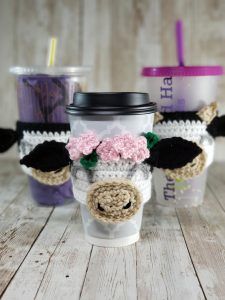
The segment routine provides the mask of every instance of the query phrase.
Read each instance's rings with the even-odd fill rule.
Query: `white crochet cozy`
[[[101,160],[98,161],[96,167],[91,170],[85,170],[78,161],[74,162],[71,168],[71,172],[73,187],[73,191],[75,199],[82,204],[86,204],[87,193],[89,189],[92,184],[99,181],[103,181],[111,179],[122,179],[120,180],[128,179],[132,181],[133,183],[141,193],[143,203],[147,202],[151,197],[151,181],[152,175],[150,171],[150,167],[146,164],[137,164],[130,160],[121,159],[116,162],[104,162]]]
[[[58,132],[48,132],[32,131],[28,131],[24,130],[23,133],[23,137],[20,141],[19,148],[19,155],[21,160],[25,155],[27,155],[39,144],[41,144],[46,141],[50,141],[54,140],[58,142],[68,143],[67,142],[70,136],[70,131],[65,132],[61,131],[60,133]],[[21,165],[21,166],[23,170],[26,174],[31,175],[32,173],[32,169],[25,166],[26,165]]]

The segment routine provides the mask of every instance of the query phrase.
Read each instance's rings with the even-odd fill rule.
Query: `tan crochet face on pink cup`
[[[135,215],[140,207],[141,203],[141,194],[131,181],[127,180],[111,180],[107,181],[100,181],[92,185],[88,193],[87,202],[88,208],[93,217],[103,222],[108,223],[115,223],[124,221],[128,220]]]

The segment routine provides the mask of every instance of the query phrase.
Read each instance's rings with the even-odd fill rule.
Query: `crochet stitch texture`
[[[198,175],[207,167],[212,163],[214,155],[214,139],[210,134],[208,130],[209,126],[217,117],[217,104],[218,103],[214,102],[209,105],[204,107],[197,112],[183,112],[161,113],[156,113],[154,123],[154,131],[161,139],[169,138],[173,136],[177,137],[181,137],[184,139],[195,142],[203,149],[203,152],[195,158],[192,162],[181,168],[172,170],[164,170],[167,176],[173,179],[180,178],[184,179],[188,179],[194,177]]]
[[[103,222],[110,223],[116,223],[128,220],[137,212],[140,207],[141,203],[141,194],[131,181],[127,180],[113,180],[111,181],[103,181],[94,183],[91,187],[88,193],[87,198],[87,205],[90,212],[95,218]]]
[[[76,160],[80,159],[84,155],[89,155],[95,150],[100,159],[106,162],[111,161],[118,161],[121,159],[130,159],[137,163],[141,163],[150,156],[149,151],[147,147],[147,141],[145,137],[141,136],[134,136],[131,134],[125,134],[117,135],[113,137],[109,137],[104,139],[100,142],[98,138],[94,132],[89,132],[81,134],[78,138],[70,137],[69,141],[66,147],[68,149],[71,160]]]
[[[152,175],[150,171],[150,166],[146,164],[137,164],[130,160],[126,160],[122,159],[117,162],[106,162],[99,160],[95,168],[91,170],[86,170],[82,167],[78,161],[73,162],[71,169],[71,174],[73,185],[73,189],[74,195],[77,201],[83,204],[86,204],[87,198],[86,200],[88,190],[93,183],[106,180],[120,179],[124,180],[128,179],[138,188],[141,194],[144,203],[150,199],[151,195],[151,179]]]
[[[175,180],[178,179],[182,179],[184,180],[189,179],[198,175],[202,172],[205,166],[206,158],[206,157],[203,151],[202,153],[197,156],[193,161],[184,166],[184,167],[171,170],[167,169],[164,170],[166,175],[171,178]]]
[[[32,168],[32,177],[38,181],[39,182],[48,185],[59,185],[64,183],[70,179],[70,171],[68,166],[61,169],[62,170],[47,172],[43,172],[39,170],[35,169]]]
[[[63,131],[59,132],[50,132],[30,131],[26,130],[22,132],[23,136],[19,144],[19,155],[21,159],[26,155],[27,155],[39,144],[41,144],[45,141],[50,141],[54,140],[58,142],[62,142],[66,143],[68,140],[70,136],[70,131],[64,132]],[[22,168],[25,173],[31,176],[35,176],[33,172],[31,171],[34,169],[26,167],[25,165],[21,165]],[[39,176],[36,176],[35,180],[36,179],[38,180]]]

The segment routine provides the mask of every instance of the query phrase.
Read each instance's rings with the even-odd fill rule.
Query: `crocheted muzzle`
[[[103,222],[108,223],[115,223],[122,222],[128,220],[134,216],[137,212],[140,207],[141,203],[141,194],[131,181],[127,180],[111,180],[107,181],[100,181],[92,184],[88,192],[87,197],[87,205],[89,210],[93,217]]]

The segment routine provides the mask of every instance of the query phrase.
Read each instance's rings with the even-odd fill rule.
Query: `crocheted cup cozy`
[[[166,169],[161,170],[157,169],[154,170],[154,185],[156,193],[156,202],[162,205],[176,207],[195,207],[203,203],[207,176],[207,167],[212,163],[214,154],[214,139],[218,136],[224,136],[224,124],[224,116],[220,117],[217,116],[217,104],[214,102],[209,105],[203,107],[198,111],[186,111],[166,112],[156,113],[155,117],[154,132],[162,139],[169,138],[173,136],[179,137],[195,143],[204,151],[194,158],[192,162],[179,169],[174,169],[170,170]]]
[[[160,138],[181,137],[184,139],[195,142],[203,149],[206,157],[205,159],[205,163],[203,167],[206,168],[212,163],[214,155],[214,138],[219,135],[224,136],[224,130],[220,129],[224,127],[224,116],[218,118],[218,111],[217,102],[212,102],[211,104],[203,107],[198,111],[192,112],[179,112],[161,113],[157,112],[155,115],[154,124],[154,131]],[[202,160],[203,165],[203,157],[201,156],[198,161]]]
[[[205,158],[203,158],[203,154],[198,160],[201,161],[201,166],[204,162],[203,168],[207,167],[212,163],[214,154],[214,144],[215,146],[214,140],[207,131],[207,124],[199,120],[184,120],[162,121],[154,125],[154,131],[161,139],[175,137],[181,137],[184,139],[195,142],[202,148]],[[181,177],[184,179],[186,178]]]
[[[97,166],[90,170],[86,170],[81,166],[79,162],[75,161],[71,167],[71,171],[74,195],[76,200],[81,203],[87,205],[87,194],[93,183],[107,180],[111,180],[115,179],[120,180],[130,180],[137,188],[141,195],[143,203],[147,202],[151,197],[151,177],[150,166],[144,163],[138,164],[130,160],[120,159],[119,161],[109,162],[104,162],[101,160],[99,160]]]
[[[39,144],[41,144],[46,141],[54,141],[66,143],[68,141],[70,134],[69,128],[69,124],[51,124],[29,123],[17,122],[17,130],[19,138],[18,144],[19,152],[20,159],[27,155]],[[58,185],[64,183],[70,179],[70,172],[69,167],[64,168],[56,171],[48,172],[42,172],[38,170],[31,168],[26,167],[25,165],[21,165],[24,172],[32,177],[41,183],[48,185]]]

